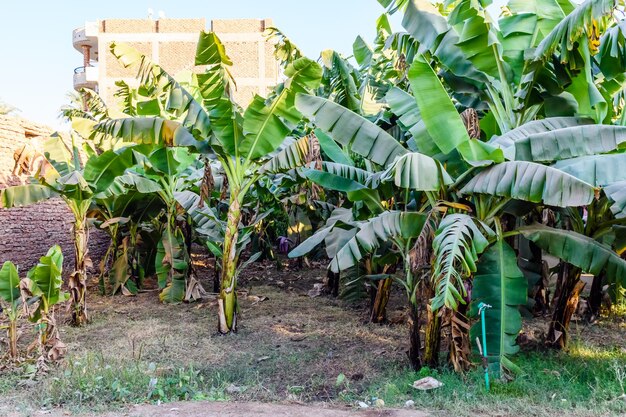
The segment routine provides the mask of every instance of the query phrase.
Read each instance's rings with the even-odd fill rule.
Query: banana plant
[[[64,293],[61,289],[63,283],[62,276],[63,257],[61,249],[58,245],[51,248],[27,274],[26,278],[21,280],[20,287],[22,302],[30,320],[37,324],[39,336],[39,345],[42,356],[49,360],[57,360],[65,354],[66,348],[61,341],[54,313],[56,304],[67,301],[71,294]]]
[[[133,294],[141,286],[146,270],[154,269],[144,264],[140,250],[140,245],[142,229],[140,225],[157,216],[163,208],[163,204],[157,192],[162,189],[159,184],[132,171],[128,170],[125,174],[117,177],[113,184],[104,191],[94,195],[94,203],[88,215],[100,229],[105,230],[112,240],[100,264],[99,284],[102,295],[106,294],[105,276],[107,272],[107,267],[111,267],[109,278],[112,295],[120,290],[126,294]],[[146,261],[151,257],[146,256]]]
[[[563,214],[569,218],[571,232],[596,240],[599,244],[608,243],[615,239],[615,227],[623,224],[619,208],[615,207],[616,194],[625,179],[620,167],[625,157],[623,144],[626,140],[626,132],[623,126],[589,124],[589,119],[567,118],[549,118],[539,121],[530,123],[495,139],[509,156],[517,161],[531,161],[544,164],[551,169],[557,169],[595,187],[596,198],[586,204],[587,218],[583,220],[581,211],[570,210]],[[568,339],[569,323],[582,288],[580,280],[580,271],[588,271],[577,263],[567,261],[567,254],[558,254],[547,251],[579,268],[578,272],[559,280],[557,302],[550,325],[548,341],[551,345],[561,348],[565,347]],[[593,289],[597,293],[602,287],[603,278],[610,285],[613,293],[617,293],[624,283],[614,274],[595,274]],[[597,312],[599,308],[597,294],[592,294],[592,314]],[[545,242],[537,241],[533,242],[545,250]],[[599,194],[601,187],[605,187],[603,195]]]
[[[126,169],[133,165],[132,152],[128,149],[109,151],[91,157],[83,167],[74,135],[72,135],[72,144],[70,148],[59,134],[55,134],[43,143],[46,157],[52,167],[45,172],[36,173],[34,183],[6,188],[0,191],[0,208],[9,208],[29,205],[55,197],[61,197],[71,212],[74,219],[72,231],[75,261],[74,269],[70,275],[68,285],[72,301],[72,323],[78,326],[87,322],[86,299],[87,268],[92,265],[88,255],[89,229],[87,214],[92,203],[94,195],[105,190],[112,185],[116,177],[123,174]]]
[[[232,99],[233,82],[228,71],[232,63],[218,37],[213,33],[201,32],[199,39],[195,63],[206,67],[206,72],[192,76],[188,91],[170,75],[135,51],[122,45],[112,45],[112,51],[125,66],[138,65],[141,83],[157,86],[157,97],[150,102],[151,107],[176,115],[177,120],[165,120],[159,117],[140,117],[104,121],[95,127],[96,132],[120,138],[130,142],[156,142],[170,146],[191,146],[219,161],[227,179],[229,189],[227,221],[222,251],[221,286],[218,302],[218,331],[224,334],[237,330],[237,301],[236,292],[238,255],[237,246],[239,239],[242,203],[250,188],[269,170],[286,170],[304,163],[309,146],[307,140],[298,140],[296,145],[275,152],[297,126],[302,116],[294,106],[295,94],[315,89],[320,84],[321,70],[318,64],[305,58],[296,59],[285,71],[287,80],[278,87],[269,100],[257,95],[244,111]]]
[[[19,286],[20,282],[17,268],[11,261],[5,262],[0,270],[0,297],[6,304],[3,310],[9,321],[7,332],[9,343],[9,358],[13,359],[17,359],[19,353],[17,345],[18,338],[17,327],[17,322],[20,312],[19,307],[21,302]]]

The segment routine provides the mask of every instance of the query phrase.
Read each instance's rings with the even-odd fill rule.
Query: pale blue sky
[[[110,18],[146,18],[148,8],[153,8],[155,17],[160,9],[170,18],[204,17],[209,21],[213,18],[272,18],[276,26],[286,33],[310,58],[317,58],[320,50],[332,48],[347,55],[351,53],[352,42],[359,33],[370,41],[374,36],[375,19],[384,11],[376,0],[320,0],[314,1],[260,0],[207,0],[203,1],[143,0],[59,0],[55,1],[33,0],[1,0],[0,22],[0,99],[20,109],[23,116],[58,128],[57,114],[60,107],[67,102],[66,93],[72,90],[72,79],[73,69],[82,64],[82,56],[73,48],[71,38],[73,29],[81,26],[87,21]],[[401,30],[398,22],[399,16],[395,20],[394,30]]]

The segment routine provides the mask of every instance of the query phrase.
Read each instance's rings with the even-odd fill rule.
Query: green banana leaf
[[[572,56],[574,48],[574,44],[582,37],[586,37],[586,28],[590,27],[593,20],[601,24],[602,18],[611,14],[617,5],[617,0],[586,0],[580,4],[570,13],[554,27],[552,31],[542,40],[535,50],[533,56],[533,60],[542,60],[550,58],[553,52],[558,49],[557,58],[562,63],[569,62]],[[587,42],[586,38],[583,42]]]
[[[185,273],[189,266],[186,257],[186,250],[184,246],[182,236],[179,230],[171,231],[170,228],[166,228],[163,233],[162,237],[157,246],[157,253],[155,259],[155,266],[159,287],[163,289],[159,295],[160,301],[168,303],[178,303],[183,301],[185,295],[186,285],[186,277]]]
[[[527,282],[522,272],[517,265],[516,254],[504,240],[500,239],[483,253],[479,260],[477,271],[473,279],[472,298],[470,306],[470,315],[476,317],[478,313],[478,305],[482,302],[492,307],[485,310],[486,338],[486,346],[489,366],[494,373],[498,377],[507,372],[514,372],[518,369],[508,358],[519,351],[519,347],[515,341],[522,326],[521,316],[518,307],[527,303]],[[475,341],[477,337],[482,342],[481,322],[477,321],[470,329],[470,340]]]
[[[63,264],[63,255],[60,246],[56,245],[49,249],[46,255],[40,258],[38,264],[28,271],[27,276],[31,284],[29,289],[34,296],[40,296],[46,299],[46,302],[49,307],[59,302],[65,301],[69,298],[69,294],[62,292],[61,289],[63,282],[62,278]]]
[[[310,150],[310,143],[309,138],[305,136],[291,143],[285,147],[264,164],[261,170],[265,172],[270,172],[275,173],[292,169],[304,165],[309,154]]]
[[[614,252],[612,248],[593,239],[573,231],[561,230],[538,224],[522,227],[517,230],[528,239],[550,254],[559,258],[580,268],[585,272],[595,275],[604,272],[609,279],[620,283],[622,287],[626,287],[626,261]]]
[[[442,153],[449,153],[455,149],[461,144],[470,140],[461,118],[449,97],[437,75],[428,63],[420,61],[416,59],[409,69],[408,76],[415,99],[418,105],[421,117],[424,122],[430,136]]]
[[[301,116],[294,106],[295,95],[299,93],[305,93],[317,87],[321,79],[322,71],[317,63],[306,58],[299,58],[285,70],[285,75],[289,77],[279,95],[268,106],[265,99],[257,95],[249,105],[244,114],[243,129],[245,135],[242,141],[238,144],[237,148],[240,155],[244,155],[250,160],[254,160],[269,154],[277,148],[300,120]]]
[[[177,176],[179,174],[189,167],[196,159],[195,155],[191,154],[184,148],[175,148],[159,147],[152,152],[148,157],[152,170],[156,171],[157,175],[163,175],[169,178]]]
[[[626,140],[626,127],[610,125],[580,125],[582,126],[569,127],[536,134],[529,135],[515,142],[515,160],[521,160],[539,162],[549,162],[582,156],[594,155],[613,151],[621,147]]]
[[[393,178],[394,184],[398,187],[421,191],[436,191],[441,189],[446,185],[453,183],[453,180],[440,163],[431,157],[418,153],[408,153],[398,158],[398,159],[386,169],[382,175],[381,180],[388,180]]]
[[[333,162],[345,165],[354,166],[354,162],[329,135],[325,134],[321,129],[315,129],[315,134],[319,142],[321,149],[326,155]]]
[[[112,119],[108,119],[99,123],[94,126],[94,137],[99,134],[121,139],[123,142],[164,146],[191,146],[201,151],[206,149],[207,145],[197,140],[183,124],[176,121],[168,120],[158,117],[129,117],[131,118]]]
[[[180,121],[180,125],[189,127],[189,131],[196,132],[203,138],[208,138],[211,134],[209,114],[200,103],[171,76],[159,66],[154,64],[146,57],[133,48],[125,44],[112,43],[110,47],[111,52],[124,67],[138,67],[138,78],[140,78],[140,85],[157,86],[166,93],[165,101],[167,110],[178,115],[184,115]],[[172,137],[171,133],[176,130],[170,126],[175,126],[173,121],[168,128],[168,132],[164,136]],[[115,132],[122,126],[109,129]],[[159,138],[153,133],[153,139]],[[143,129],[148,130],[146,126],[142,126]]]
[[[593,119],[573,117],[552,117],[544,119],[532,121],[524,124],[500,136],[493,136],[489,141],[490,144],[498,146],[504,149],[514,146],[516,142],[530,136],[565,128],[590,124],[594,124]]]
[[[406,9],[402,21],[402,25],[411,36],[418,40],[422,48],[426,49],[439,60],[444,67],[457,76],[480,83],[488,82],[485,74],[475,68],[458,45],[459,41],[459,36],[456,31],[449,27],[445,19],[431,2],[427,0],[413,0],[407,2]]]
[[[461,194],[472,194],[479,193],[511,198],[538,203],[542,202],[548,205],[563,207],[588,205],[594,198],[595,189],[592,185],[557,169],[531,162],[521,161],[510,161],[495,165],[481,172],[470,180],[461,190]]]
[[[60,176],[64,176],[75,170],[80,169],[80,163],[76,164],[73,153],[64,141],[60,134],[54,133],[44,141],[44,153],[47,159],[53,166]]]
[[[0,208],[10,208],[26,206],[47,200],[57,194],[49,187],[39,184],[27,184],[29,185],[16,186],[10,187],[0,190]]]
[[[460,37],[456,44],[468,60],[480,71],[496,79],[500,79],[500,71],[507,75],[510,71],[508,65],[502,59],[502,46],[499,32],[495,30],[494,26],[480,2],[469,0],[461,0],[448,16],[448,24],[454,28]]]
[[[432,157],[441,153],[440,149],[437,146],[430,135],[422,118],[415,98],[410,94],[396,87],[391,87],[385,96],[385,100],[393,113],[399,117],[398,124],[402,129],[410,133],[412,137],[407,142],[407,147],[412,150],[419,152]]]
[[[608,199],[614,203],[609,207],[614,216],[619,219],[626,217],[626,181],[622,181],[611,184],[603,189]]]
[[[125,148],[118,151],[106,151],[99,155],[93,157],[88,160],[83,170],[83,176],[92,189],[94,193],[101,192],[111,186],[117,177],[123,174],[126,170],[134,165],[132,148]]]
[[[373,123],[359,115],[327,99],[303,94],[298,94],[296,98],[296,106],[301,113],[314,122],[316,126],[329,135],[343,146],[381,166],[386,166],[392,163],[396,157],[407,152],[395,138]]]
[[[322,162],[322,170],[329,173],[353,180],[361,184],[365,185],[369,185],[372,179],[373,173],[363,169],[357,168],[353,166],[330,162]]]
[[[598,187],[607,186],[614,183],[626,180],[626,171],[624,168],[626,165],[626,153],[617,153],[619,154],[597,155],[583,156],[575,158],[558,161],[552,167],[569,174],[581,180]]]
[[[321,186],[326,189],[344,192],[349,192],[367,188],[366,186],[355,180],[333,173],[307,168],[301,170],[301,174],[306,178]]]
[[[437,292],[431,301],[432,310],[437,310],[445,306],[453,310],[457,309],[459,303],[465,304],[465,298],[467,294],[463,280],[470,277],[477,270],[476,265],[479,256],[487,247],[489,243],[479,226],[486,230],[490,231],[485,224],[466,214],[454,214],[444,217],[437,230],[432,246],[435,260],[432,278]]]
[[[360,35],[358,35],[353,43],[353,53],[354,57],[357,62],[361,67],[370,65],[373,55],[373,51],[364,39]]]
[[[381,242],[386,242],[393,238],[404,239],[416,238],[420,235],[427,218],[426,214],[414,212],[387,211],[359,225],[359,230],[354,237],[347,241],[337,252],[335,256],[331,261],[329,267],[334,273],[345,270],[355,265],[363,258],[365,254],[370,254],[380,247]]]
[[[325,78],[327,78],[328,88],[333,101],[354,112],[360,112],[361,106],[361,98],[357,86],[358,76],[350,63],[338,53],[332,50],[325,50],[321,52],[321,59],[325,68]]]
[[[5,261],[0,271],[0,298],[10,304],[14,309],[20,298],[20,294],[19,285],[20,281],[17,268],[11,261]]]
[[[353,231],[351,238],[356,232],[353,214],[351,209],[343,208],[340,207],[333,210],[333,211],[327,220],[325,226],[316,231],[313,235],[309,237],[295,248],[287,255],[291,258],[294,258],[303,256],[310,252],[323,241],[326,241],[327,246],[332,245],[339,246],[340,244],[337,239],[338,235],[333,238],[326,240],[336,227],[345,225],[349,227],[349,229],[343,231]],[[336,253],[336,249],[332,252]],[[333,255],[328,257],[334,257],[334,253]]]

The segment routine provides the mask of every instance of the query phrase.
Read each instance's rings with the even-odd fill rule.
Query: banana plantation
[[[439,415],[619,415],[626,412],[626,65],[625,5],[618,0],[511,0],[499,10],[487,0],[379,0],[380,18],[372,25],[373,39],[355,38],[352,57],[327,48],[317,57],[305,57],[293,39],[274,27],[266,31],[282,69],[282,81],[265,97],[256,94],[245,107],[236,102],[229,50],[214,31],[199,32],[194,70],[174,76],[126,43],[112,43],[109,50],[119,63],[137,74],[136,83],[116,82],[116,96],[124,106],[108,107],[96,91],[85,89],[61,111],[72,129],[46,139],[44,157],[29,184],[0,189],[0,211],[60,198],[72,214],[73,255],[55,246],[28,272],[7,261],[0,271],[0,296],[3,333],[0,349],[0,393],[8,398],[18,389],[40,407],[72,407],[80,397],[81,411],[95,411],[99,395],[118,405],[192,399],[331,403],[359,408],[377,407],[416,408]],[[101,262],[93,263],[89,255],[90,234],[96,229],[106,233],[110,243]],[[146,338],[161,346],[153,356],[145,341],[127,330],[142,317],[157,330]],[[263,379],[291,361],[284,384]],[[163,353],[177,338],[183,365]],[[124,376],[111,376],[110,354],[122,362]],[[96,333],[106,336],[86,350],[80,344]],[[137,396],[127,379],[146,376]],[[219,353],[219,366],[205,358]],[[101,378],[91,384],[85,375],[93,373]],[[74,260],[63,268],[63,255]],[[329,347],[330,334],[340,342]]]

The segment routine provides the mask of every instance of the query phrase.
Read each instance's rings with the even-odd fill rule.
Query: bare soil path
[[[105,414],[83,414],[84,417],[197,417],[326,417],[427,417],[431,415],[417,410],[377,409],[358,410],[347,408],[327,408],[325,404],[313,405],[307,405],[248,403],[218,402],[178,402],[158,405],[140,405],[124,412],[113,412]],[[60,410],[49,412],[37,412],[33,415],[43,415],[51,417],[65,417],[73,414]],[[10,413],[8,417],[18,417]]]

